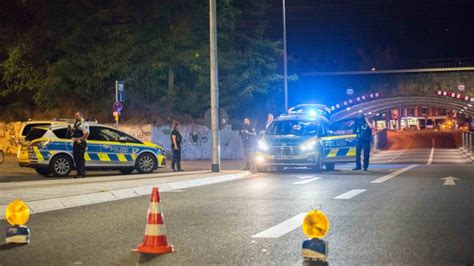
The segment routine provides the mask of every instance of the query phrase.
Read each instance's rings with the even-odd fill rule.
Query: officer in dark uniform
[[[256,129],[250,125],[250,120],[247,118],[245,118],[243,127],[240,131],[240,133],[244,147],[244,153],[246,161],[246,165],[244,169],[245,170],[250,170],[254,164],[252,162],[254,153],[254,149],[256,144]]]
[[[83,117],[82,112],[75,112],[75,122],[73,126],[71,135],[73,142],[73,154],[75,165],[77,170],[77,174],[74,178],[81,178],[85,177],[85,152],[87,147],[87,143],[86,141],[89,135],[89,126]]]
[[[363,165],[363,170],[366,172],[369,164],[370,151],[372,138],[372,129],[369,124],[364,115],[360,115],[362,116],[358,117],[354,125],[354,132],[357,136],[356,155],[356,167],[352,170],[361,170],[361,153],[363,149],[364,160]]]

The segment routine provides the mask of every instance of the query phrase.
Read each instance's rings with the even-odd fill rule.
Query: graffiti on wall
[[[144,141],[152,142],[152,130],[153,128],[151,124],[141,124],[135,125],[127,124],[123,124],[119,126],[119,129],[134,137]]]
[[[20,136],[21,122],[9,122],[11,123],[0,122],[0,149],[5,153],[16,153],[17,151],[17,145]]]
[[[183,137],[182,150],[182,156],[183,160],[207,160],[211,158],[211,138],[210,131],[206,126],[195,124],[183,124],[180,128],[180,132]],[[220,137],[221,158],[225,160],[234,160],[243,158],[243,154],[241,142],[238,131],[232,131],[230,126],[220,130]],[[171,129],[169,126],[164,126],[160,127],[156,127],[152,130],[157,133],[153,133],[153,142],[162,145],[165,149],[169,151],[171,147],[171,141],[170,137]]]

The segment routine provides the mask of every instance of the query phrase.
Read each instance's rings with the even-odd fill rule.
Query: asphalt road
[[[331,222],[330,232],[325,239],[329,242],[329,265],[392,264],[429,265],[474,265],[474,164],[452,165],[437,164],[416,166],[398,165],[377,168],[368,172],[354,172],[346,170],[317,174],[302,171],[298,172],[259,174],[253,178],[173,192],[161,193],[169,240],[177,249],[176,253],[159,256],[140,255],[129,251],[142,241],[149,198],[143,197],[32,215],[29,224],[32,238],[31,243],[25,246],[13,246],[1,245],[0,250],[0,265],[196,265],[224,264],[229,265],[301,265],[302,259],[300,253],[301,243],[305,238],[300,229],[287,226],[278,226],[277,230],[281,235],[273,233],[273,238],[252,238],[257,234],[314,208],[322,209],[328,216]],[[454,186],[444,186],[441,177],[452,176],[459,178]],[[398,169],[405,169],[391,178],[387,175]],[[0,221],[0,232],[6,229],[5,221]]]
[[[17,182],[40,180],[46,180],[56,179],[60,180],[66,178],[62,178],[50,176],[46,178],[38,174],[32,169],[19,167],[16,157],[13,155],[6,155],[4,164],[0,164],[0,183]],[[193,161],[183,161],[182,164],[184,171],[210,170],[211,161],[206,160],[197,160]],[[237,161],[223,160],[221,164],[222,170],[240,170],[245,166],[245,162],[236,160]],[[98,176],[115,176],[121,173],[118,171],[87,171],[87,178],[92,178]],[[161,168],[155,171],[155,173],[162,173],[171,172],[169,165],[165,168]],[[72,178],[76,173],[74,169],[68,178]],[[138,174],[136,171],[132,174]]]

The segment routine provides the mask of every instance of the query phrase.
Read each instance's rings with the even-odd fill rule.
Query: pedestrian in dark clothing
[[[267,116],[267,120],[265,126],[265,130],[268,129],[268,128],[274,120],[274,117],[272,113],[269,113]]]
[[[184,171],[181,167],[181,152],[182,136],[179,131],[180,123],[179,121],[173,121],[171,136],[172,159],[171,163],[171,167],[173,171]]]
[[[356,166],[353,170],[362,170],[361,163],[361,153],[363,149],[363,155],[364,159],[363,164],[363,170],[366,172],[369,164],[370,151],[372,138],[372,129],[366,119],[363,115],[357,119],[354,125],[354,132],[357,136],[356,153]]]
[[[244,124],[240,132],[244,148],[244,152],[246,163],[244,170],[248,170],[252,169],[254,164],[252,163],[256,142],[256,129],[250,125],[250,120],[247,118],[244,119]]]
[[[85,177],[85,154],[87,147],[87,143],[86,141],[90,133],[88,124],[83,117],[82,112],[75,112],[75,122],[71,130],[71,135],[73,142],[73,156],[77,172],[76,178],[81,178]]]

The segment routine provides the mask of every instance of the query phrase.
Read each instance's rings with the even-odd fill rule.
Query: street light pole
[[[211,168],[212,172],[220,172],[220,158],[219,125],[219,120],[218,116],[219,104],[218,81],[218,73],[217,50],[217,38],[216,15],[216,0],[209,0],[209,9],[210,31],[210,83],[211,105],[211,130],[212,152],[212,163]]]
[[[282,0],[283,10],[283,38],[284,58],[284,84],[285,104],[285,113],[288,109],[288,71],[287,60],[288,62],[287,55],[287,42],[286,23],[286,1]]]

